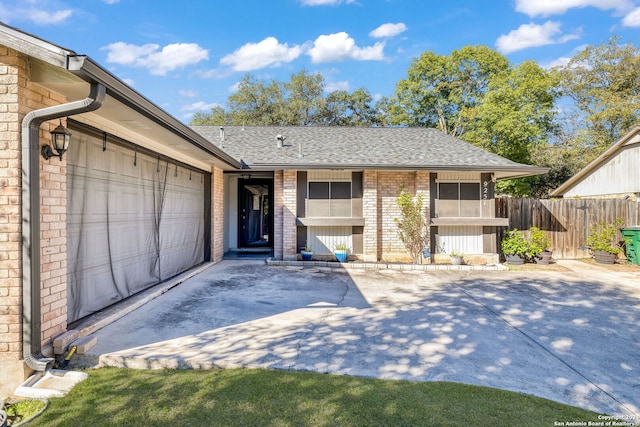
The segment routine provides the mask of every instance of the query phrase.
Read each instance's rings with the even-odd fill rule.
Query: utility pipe
[[[96,110],[102,106],[106,95],[106,88],[101,84],[92,82],[90,93],[85,99],[31,111],[23,119],[21,128],[22,156],[22,270],[23,310],[22,315],[23,359],[28,366],[37,371],[45,371],[53,359],[42,356],[41,339],[41,295],[40,196],[39,161],[40,154],[39,129],[41,124],[46,121],[88,112]]]

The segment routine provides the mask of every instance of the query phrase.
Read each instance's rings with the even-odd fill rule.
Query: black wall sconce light
[[[62,161],[62,156],[68,149],[71,134],[62,124],[60,119],[60,123],[51,133],[51,142],[53,146],[49,145],[43,145],[41,149],[41,153],[44,158],[48,160],[50,157],[56,156],[60,158],[60,161]]]

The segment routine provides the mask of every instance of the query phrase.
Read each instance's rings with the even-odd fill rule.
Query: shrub
[[[595,252],[597,251],[606,252],[612,254],[617,254],[621,252],[621,248],[618,241],[616,241],[617,230],[623,225],[623,221],[617,218],[614,224],[608,224],[604,222],[599,223],[590,227],[589,233],[587,237],[586,242],[590,249]]]
[[[529,252],[528,252],[531,257],[536,257],[541,253],[548,248],[551,243],[551,241],[544,230],[540,230],[539,228],[535,227],[530,228],[529,248]]]
[[[530,245],[523,232],[517,229],[513,229],[508,231],[506,237],[502,240],[501,245],[502,250],[505,255],[518,255],[524,257],[528,256],[530,251]]]
[[[397,203],[400,208],[401,218],[394,219],[398,226],[399,237],[407,249],[414,263],[419,263],[422,250],[428,242],[428,224],[426,219],[423,193],[419,193],[415,198],[402,186],[400,194],[397,199]]]

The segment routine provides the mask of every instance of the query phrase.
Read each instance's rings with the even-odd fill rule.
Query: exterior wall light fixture
[[[62,156],[68,149],[70,138],[72,134],[63,126],[60,119],[60,123],[51,133],[51,142],[53,146],[49,145],[43,145],[41,149],[41,153],[44,158],[48,160],[50,157],[56,156],[60,158],[60,161],[62,161]]]

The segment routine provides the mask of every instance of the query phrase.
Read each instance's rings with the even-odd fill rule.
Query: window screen
[[[436,205],[436,214],[440,217],[481,217],[480,207],[481,190],[479,182],[440,182],[438,185],[438,199]]]
[[[439,199],[444,200],[457,200],[459,199],[458,195],[459,193],[458,183],[439,183]]]
[[[329,199],[329,182],[309,182],[309,199]]]
[[[351,217],[351,187],[352,185],[350,181],[309,181],[309,194],[307,202],[307,206],[306,215],[310,217]]]
[[[331,199],[351,199],[351,182],[331,182]]]
[[[480,200],[480,183],[460,183],[460,200]]]

